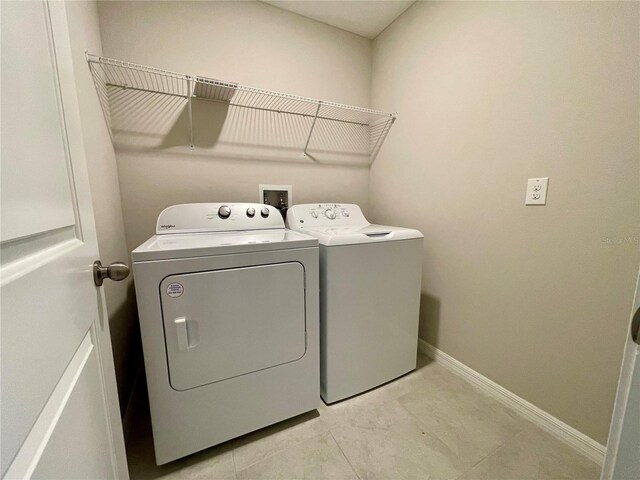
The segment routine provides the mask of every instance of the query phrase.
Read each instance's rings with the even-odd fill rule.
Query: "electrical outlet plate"
[[[546,205],[546,200],[549,177],[543,177],[541,178],[532,178],[528,179],[526,194],[525,205]]]
[[[268,203],[275,206],[278,204],[281,193],[282,194],[286,206],[289,207],[293,205],[292,196],[292,185],[281,185],[259,184],[259,203]]]

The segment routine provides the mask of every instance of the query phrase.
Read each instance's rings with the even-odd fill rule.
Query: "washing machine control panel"
[[[287,224],[289,228],[296,229],[312,226],[343,225],[367,225],[368,223],[359,206],[354,204],[304,204],[290,207],[287,213]]]
[[[278,210],[273,206],[261,204],[243,203],[195,203],[170,206],[162,211],[158,218],[156,229],[156,234],[190,233],[271,229],[284,228],[284,222]]]

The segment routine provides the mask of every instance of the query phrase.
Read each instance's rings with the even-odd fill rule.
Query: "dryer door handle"
[[[188,334],[187,326],[187,322],[185,317],[180,317],[173,320],[176,327],[178,346],[179,350],[186,350],[190,348]]]

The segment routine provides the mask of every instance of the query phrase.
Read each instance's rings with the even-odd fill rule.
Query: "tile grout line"
[[[238,479],[237,478],[237,474],[238,472],[236,463],[235,458],[235,450],[236,450],[235,448],[231,450],[232,461],[234,469],[234,478]]]
[[[420,428],[422,430],[428,434],[428,435],[436,440],[444,446],[448,450],[453,454],[454,453],[448,445],[435,434],[431,432],[423,422],[400,402],[401,401],[395,400],[401,408],[410,415]],[[468,470],[463,473],[463,475],[468,472]],[[457,454],[455,458],[458,458]],[[480,461],[484,459],[483,457]],[[475,467],[475,465],[471,468]]]
[[[423,430],[431,437],[436,440],[441,444],[448,450],[453,454],[454,453],[448,445],[436,435],[430,431],[424,423],[415,415],[400,402],[398,397],[395,401],[404,411],[408,413],[411,418],[415,421],[422,431]],[[484,457],[469,468],[464,470],[455,480],[457,480],[461,478],[472,470],[476,465],[488,457]],[[501,444],[496,450],[502,447]],[[457,455],[454,456],[458,459]]]
[[[456,480],[460,479],[477,467],[478,465],[496,454],[507,446],[509,441],[510,441],[521,435],[526,431],[530,429],[535,427],[535,425],[531,424],[514,434],[507,440],[492,450],[485,456],[479,460],[472,466],[457,478]]]
[[[339,443],[335,438],[330,428],[328,431],[329,434],[335,443],[338,447],[340,451],[352,470],[358,480],[360,480],[360,477],[342,448]]]
[[[234,468],[236,468],[236,473],[246,470],[258,464],[282,453],[290,449],[298,446],[303,443],[319,437],[328,433],[328,429],[326,432],[319,433],[311,436],[302,440],[296,440],[292,446],[279,448],[265,456],[254,462],[238,470],[234,459]]]
[[[510,409],[510,412],[514,413],[517,417],[525,422],[525,426],[520,430],[517,431],[502,443],[490,451],[462,473],[456,480],[473,470],[479,463],[490,457],[507,445],[507,443],[524,432],[533,427],[535,427],[535,425],[519,413]],[[432,437],[442,444],[446,448],[451,451],[447,444],[436,435],[430,431],[426,424],[411,411],[400,401],[400,397],[405,395],[401,395],[393,400],[416,421],[418,425]],[[463,378],[459,377],[460,378],[473,389],[474,392],[492,400],[494,400],[484,392],[477,388],[470,382]],[[423,375],[421,379],[427,382],[429,381]],[[449,371],[449,373],[458,376],[453,372]],[[497,403],[502,406],[498,401]]]

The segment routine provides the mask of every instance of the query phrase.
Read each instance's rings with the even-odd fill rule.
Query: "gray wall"
[[[338,201],[360,203],[367,209],[369,170],[365,167],[319,164],[301,154],[307,124],[294,118],[269,121],[255,111],[244,109],[228,110],[216,104],[194,103],[195,150],[187,147],[188,137],[184,99],[168,100],[121,91],[112,112],[123,209],[129,249],[134,248],[153,234],[158,213],[166,206],[184,202],[258,201],[258,184],[292,184],[294,202]],[[133,62],[299,95],[364,106],[370,103],[371,42],[358,36],[259,2],[100,2],[99,7],[102,42],[105,55]]]
[[[604,445],[607,436],[639,258],[640,17],[638,3],[567,3],[417,2],[373,42],[373,108],[399,111],[399,117],[371,170],[370,205],[374,220],[419,228],[425,234],[420,337]],[[526,178],[550,176],[548,201],[546,207],[524,207]]]
[[[118,178],[114,150],[105,124],[91,76],[84,55],[85,48],[94,53],[100,54],[101,46],[96,2],[82,2],[67,2],[66,6],[77,91],[82,122],[83,135],[101,261],[106,264],[119,260],[127,261],[129,256],[126,244]],[[104,282],[104,289],[109,319],[121,414],[124,415],[136,373],[141,360],[141,352],[137,314],[133,292],[133,282],[131,278],[121,282]]]

